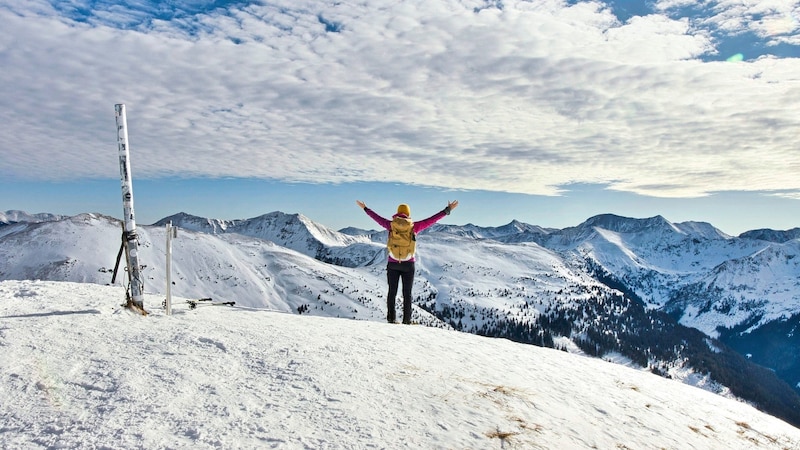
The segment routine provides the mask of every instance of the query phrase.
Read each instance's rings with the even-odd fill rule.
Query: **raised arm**
[[[358,206],[362,208],[369,217],[371,218],[379,225],[383,228],[389,230],[391,229],[391,221],[382,217],[367,207],[363,201],[357,200],[356,202]]]
[[[450,214],[450,212],[458,206],[458,200],[447,203],[449,204],[442,210],[430,217],[423,220],[414,222],[414,232],[418,233],[431,226],[440,220],[445,216]]]

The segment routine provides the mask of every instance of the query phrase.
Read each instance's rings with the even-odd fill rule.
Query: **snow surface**
[[[788,449],[800,447],[800,430],[748,405],[645,372],[564,352],[429,327],[289,314],[245,307],[207,306],[192,310],[178,301],[171,316],[152,306],[146,318],[119,307],[124,299],[124,288],[83,283],[32,281],[4,281],[0,283],[0,447],[7,449],[66,448],[373,448],[468,449],[516,448],[535,449],[750,449]],[[147,295],[145,305],[160,305],[160,296]]]

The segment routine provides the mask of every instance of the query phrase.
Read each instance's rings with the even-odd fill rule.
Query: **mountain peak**
[[[67,217],[67,216],[58,215],[47,213],[30,214],[24,211],[18,210],[9,210],[5,212],[0,212],[0,224],[6,224],[23,222],[36,223],[61,220]]]
[[[178,213],[164,218],[153,224],[153,226],[163,226],[170,222],[175,226],[188,230],[214,234],[224,233],[230,226],[235,225],[237,221],[231,221],[205,218],[193,215],[183,212]]]
[[[631,218],[608,213],[594,216],[586,220],[580,227],[596,227],[615,232],[622,233],[630,233],[658,229],[662,230],[666,228],[680,233],[680,230],[662,216],[660,215],[642,219]]]
[[[347,258],[333,258],[330,254],[335,249],[355,243],[364,243],[369,242],[369,238],[364,236],[353,236],[332,230],[317,223],[300,213],[285,213],[278,210],[255,217],[241,220],[224,220],[203,218],[182,212],[162,219],[153,225],[160,226],[172,221],[173,225],[184,229],[211,234],[236,234],[270,241],[312,257],[326,261],[335,259],[344,265],[355,265],[355,262],[346,262]]]
[[[685,233],[691,236],[709,239],[728,239],[732,238],[709,223],[705,222],[688,221],[675,224],[676,227]]]
[[[800,238],[800,228],[795,228],[788,230],[758,229],[745,232],[739,235],[739,238],[760,240],[778,243],[783,243],[791,240]]]

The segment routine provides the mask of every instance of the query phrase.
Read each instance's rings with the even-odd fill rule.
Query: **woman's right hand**
[[[367,208],[366,207],[365,203],[359,200],[356,200],[357,205],[361,208],[363,209]]]

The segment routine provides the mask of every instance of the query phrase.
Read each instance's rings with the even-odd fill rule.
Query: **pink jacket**
[[[433,225],[447,215],[447,207],[441,211],[426,219],[419,221],[414,221],[413,230],[415,235]],[[371,218],[382,227],[387,230],[391,230],[391,221],[379,215],[367,207],[363,209],[367,214]],[[404,214],[396,214],[391,217],[408,217]],[[391,262],[400,262],[389,256],[388,261]],[[414,262],[416,258],[412,257],[408,262]]]

